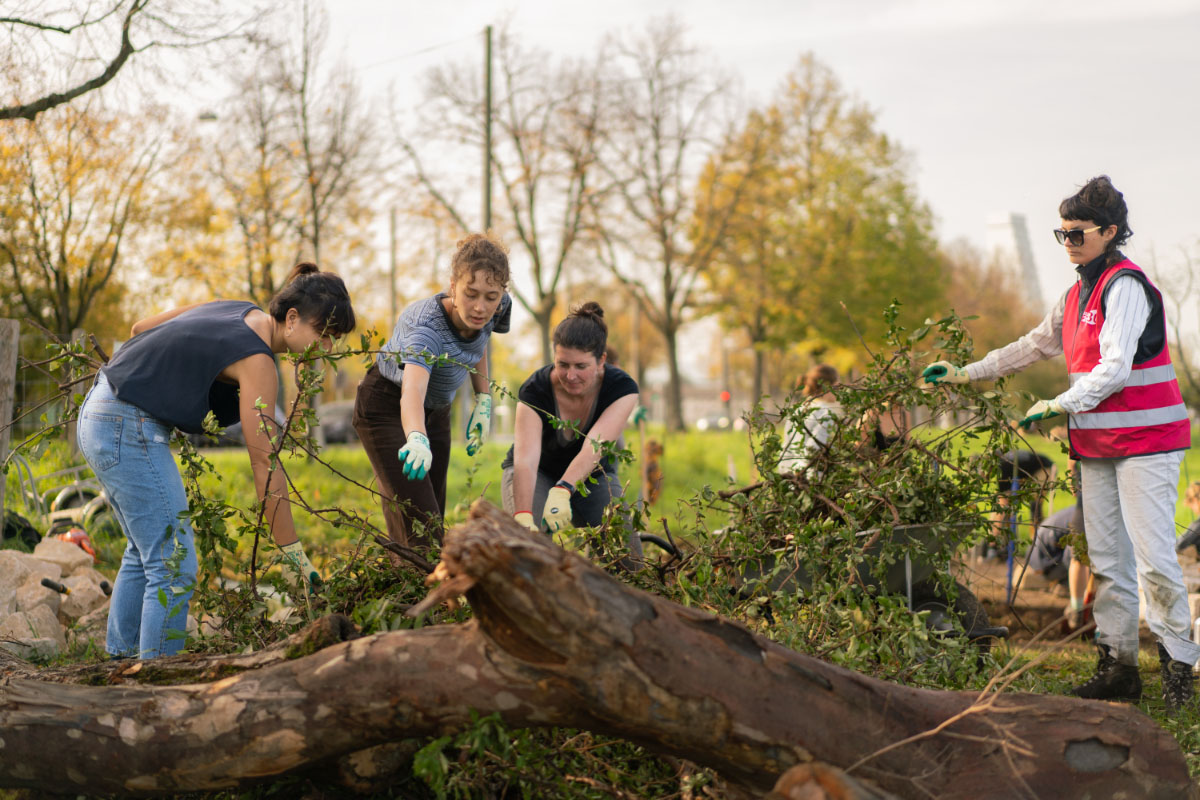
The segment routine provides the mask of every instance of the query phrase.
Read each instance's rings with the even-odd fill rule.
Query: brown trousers
[[[352,422],[372,465],[383,500],[382,507],[389,537],[394,542],[409,547],[426,548],[434,541],[441,542],[451,441],[450,430],[450,406],[425,410],[426,432],[433,458],[428,474],[421,480],[411,480],[404,475],[398,452],[408,440],[401,423],[401,388],[382,376],[373,365],[358,386]]]

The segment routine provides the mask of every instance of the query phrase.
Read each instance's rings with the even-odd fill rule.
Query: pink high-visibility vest
[[[1145,360],[1133,363],[1131,372],[1124,385],[1089,411],[1069,414],[1069,436],[1072,455],[1078,458],[1119,458],[1185,449],[1190,448],[1190,425],[1166,342],[1165,317],[1160,294],[1140,268],[1126,259],[1106,269],[1098,279],[1081,313],[1079,307],[1081,282],[1077,281],[1067,294],[1062,330],[1063,347],[1072,383],[1090,372],[1100,361],[1099,335],[1104,322],[1102,299],[1107,285],[1119,275],[1131,273],[1151,289],[1156,297],[1147,326],[1162,325],[1162,348],[1156,354],[1137,354]]]

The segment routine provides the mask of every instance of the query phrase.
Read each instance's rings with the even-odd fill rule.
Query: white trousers
[[[1161,641],[1171,658],[1193,665],[1200,659],[1200,647],[1192,641],[1190,611],[1181,568],[1175,550],[1175,510],[1183,451],[1118,459],[1083,459],[1082,468],[1083,505],[1088,553],[1096,580],[1096,596],[1093,611],[1097,626],[1096,643],[1109,646],[1120,663],[1137,665],[1139,608],[1138,575],[1141,579],[1147,602],[1145,617],[1152,633]]]

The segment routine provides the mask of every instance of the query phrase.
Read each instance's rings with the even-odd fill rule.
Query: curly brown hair
[[[472,233],[456,243],[456,251],[452,260],[451,281],[456,282],[464,278],[469,281],[471,275],[480,270],[486,271],[490,280],[502,289],[506,289],[510,278],[510,272],[508,258],[508,249],[490,230],[485,233]]]

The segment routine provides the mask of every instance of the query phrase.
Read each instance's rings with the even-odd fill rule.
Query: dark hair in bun
[[[1091,221],[1105,229],[1115,225],[1117,229],[1116,236],[1107,244],[1106,253],[1112,254],[1129,239],[1133,232],[1128,225],[1128,209],[1121,192],[1116,189],[1108,176],[1102,175],[1088,181],[1077,193],[1063,200],[1059,208],[1059,215],[1063,220],[1084,221]]]
[[[289,310],[295,308],[302,320],[311,324],[320,331],[335,336],[345,335],[355,328],[356,320],[348,292],[342,279],[334,273],[320,270],[313,262],[301,262],[292,269],[285,285],[270,302],[268,311],[277,322],[283,322]]]
[[[555,346],[560,346],[590,353],[598,360],[605,354],[607,347],[607,325],[604,320],[604,311],[598,303],[589,301],[572,309],[568,316],[559,323],[554,332],[552,341]]]

